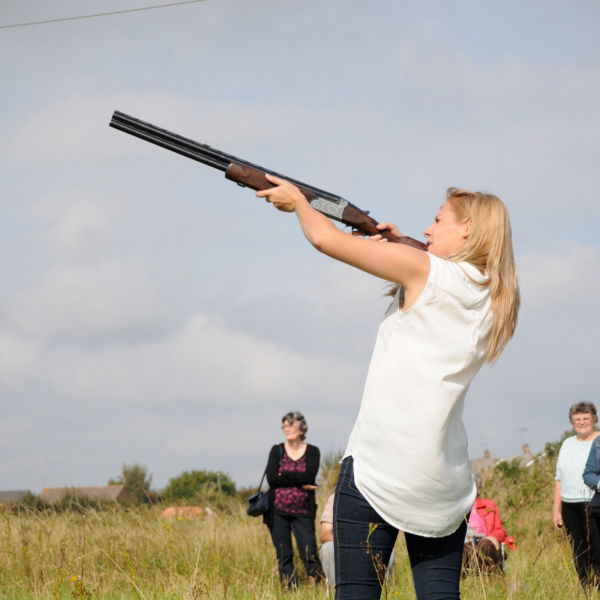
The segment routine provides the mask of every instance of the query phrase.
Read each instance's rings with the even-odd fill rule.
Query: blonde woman
[[[337,600],[379,599],[384,572],[399,530],[405,534],[417,599],[459,598],[460,571],[467,520],[476,495],[467,450],[467,440],[462,421],[463,403],[468,386],[483,363],[497,359],[513,334],[516,325],[519,300],[508,213],[497,196],[449,188],[446,199],[424,234],[429,244],[427,253],[405,245],[355,237],[342,231],[311,206],[295,186],[278,177],[267,176],[274,188],[256,193],[284,212],[294,212],[308,241],[320,252],[399,286],[380,326],[359,411],[343,460],[335,496],[334,525]],[[395,226],[383,222],[378,229],[401,235]]]

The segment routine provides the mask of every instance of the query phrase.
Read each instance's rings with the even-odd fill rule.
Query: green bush
[[[148,471],[146,467],[138,464],[127,465],[123,464],[121,471],[121,475],[115,479],[110,479],[107,485],[121,484],[125,485],[126,490],[130,493],[136,504],[152,502],[155,495],[151,492],[150,488],[152,480],[152,475]]]
[[[208,471],[204,470],[194,470],[182,472],[179,476],[171,478],[161,494],[168,500],[177,500],[188,499],[198,496],[212,496],[220,494],[224,494],[228,496],[234,496],[236,489],[235,484],[229,476],[221,472]]]

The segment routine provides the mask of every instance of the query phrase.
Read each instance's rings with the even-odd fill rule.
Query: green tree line
[[[170,478],[164,489],[157,491],[151,490],[152,476],[144,465],[137,464],[123,464],[120,475],[116,478],[108,481],[108,485],[120,484],[124,485],[136,504],[165,500],[166,501],[176,501],[187,500],[196,498],[208,500],[219,495],[233,496],[236,492],[236,486],[233,480],[226,474],[220,471],[198,470],[184,471],[180,475]]]

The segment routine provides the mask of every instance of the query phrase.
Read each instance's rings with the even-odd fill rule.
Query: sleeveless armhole
[[[402,293],[402,288],[399,289],[390,308],[395,307],[399,313],[403,315],[411,313],[424,303],[426,303],[431,289],[433,288],[437,281],[439,270],[439,264],[433,259],[442,260],[434,255],[427,253],[429,260],[429,272],[422,290],[411,306],[404,311],[400,305],[400,296]]]

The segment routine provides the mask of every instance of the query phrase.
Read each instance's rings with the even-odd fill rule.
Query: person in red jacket
[[[503,566],[503,554],[501,544],[513,540],[507,537],[507,533],[502,522],[497,505],[490,499],[480,497],[481,483],[481,477],[475,476],[478,494],[469,517],[465,543],[464,564],[465,569],[470,570],[477,566],[483,570],[491,571]]]

